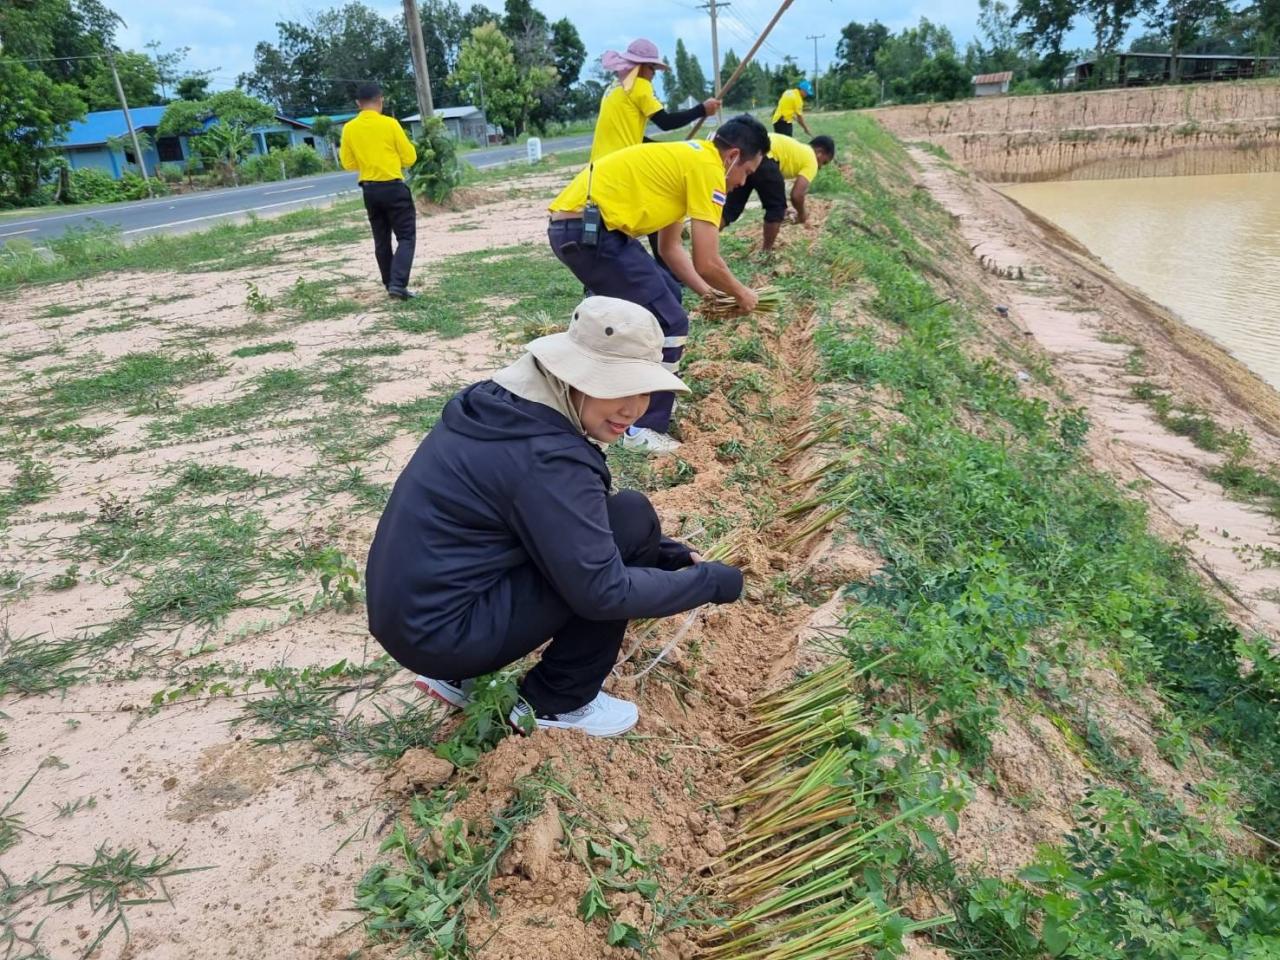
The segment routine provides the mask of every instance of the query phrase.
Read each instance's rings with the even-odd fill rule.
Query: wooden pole
[[[417,0],[403,0],[404,14],[414,69],[415,84],[420,116],[425,130],[425,120],[433,115],[434,111],[425,47],[417,4]]]
[[[154,197],[154,194],[136,132],[131,116],[126,97],[118,73],[114,56],[114,51],[110,43],[106,43],[105,48],[115,87],[122,109],[138,166],[146,186],[148,197]]]
[[[751,61],[785,11],[791,6],[794,0],[783,0],[779,8],[733,73],[723,86],[721,96],[726,96],[735,84],[746,67]],[[689,135],[688,139],[693,139],[696,135],[705,121],[705,116],[695,124]]]

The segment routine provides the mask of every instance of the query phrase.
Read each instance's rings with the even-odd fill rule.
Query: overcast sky
[[[214,88],[232,87],[238,74],[251,69],[253,47],[259,40],[277,40],[276,21],[305,19],[309,12],[341,4],[307,0],[186,0],[170,5],[147,0],[113,0],[110,4],[128,23],[118,40],[122,47],[141,50],[147,41],[158,40],[165,49],[190,46],[189,69],[214,70]],[[950,27],[961,51],[976,32],[977,0],[907,0],[870,0],[855,6],[843,0],[796,0],[772,33],[759,57],[772,64],[791,54],[808,72],[813,70],[814,43],[807,35],[824,34],[817,47],[819,63],[824,70],[833,58],[841,27],[854,17],[865,22],[878,19],[894,31],[916,23],[923,16]],[[670,58],[680,36],[710,74],[709,19],[693,0],[651,0],[587,3],[564,0],[533,0],[551,21],[567,15],[577,26],[588,51],[588,65],[606,49],[620,49],[637,36],[649,37]],[[733,0],[720,19],[720,55],[730,48],[743,55],[777,7],[773,0]],[[369,2],[378,11],[393,18],[402,8],[399,3]],[[1088,44],[1087,33],[1078,30],[1067,46]],[[501,10],[500,0],[486,4]]]

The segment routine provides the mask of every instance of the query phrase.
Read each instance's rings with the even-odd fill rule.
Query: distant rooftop
[[[127,135],[128,129],[122,109],[89,112],[84,119],[72,122],[66,135],[55,142],[60,147],[80,147],[101,145],[113,138],[121,138]],[[168,106],[131,107],[130,113],[135,129],[152,129],[158,126]],[[278,115],[275,118],[278,124],[297,128],[301,127],[309,129],[310,123]],[[254,132],[272,129],[268,126],[255,128]]]
[[[434,111],[434,115],[443,120],[452,119],[458,119],[480,114],[482,110],[472,105],[459,106],[439,108]],[[409,116],[401,118],[402,122],[417,122],[421,120],[419,112]]]
[[[973,76],[971,82],[978,85],[1001,83],[1011,81],[1013,77],[1013,71],[1003,71],[994,73],[982,74]]]
[[[354,118],[357,114],[353,112],[348,113],[326,114],[294,118],[299,122],[308,126],[314,126],[314,124],[321,116],[325,116],[332,121],[336,123],[344,123]]]
[[[59,146],[89,146],[105,143],[108,139],[126,136],[128,129],[122,109],[89,112],[84,119],[72,122],[68,132],[59,142]],[[135,128],[157,127],[166,108],[162,105],[131,108],[130,112]]]

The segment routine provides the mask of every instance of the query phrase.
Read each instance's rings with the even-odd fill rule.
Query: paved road
[[[465,160],[478,169],[486,169],[519,160],[523,160],[526,156],[527,147],[522,144],[514,146],[491,147],[472,151],[465,155]],[[591,134],[586,134],[542,141],[543,153],[584,148],[591,145],[593,138]]]
[[[0,244],[19,237],[37,243],[57,236],[69,228],[103,224],[119,228],[123,237],[138,237],[157,232],[177,233],[204,228],[220,220],[243,218],[249,214],[274,215],[309,206],[327,206],[339,196],[357,191],[356,175],[351,172],[338,172],[294,180],[221,189],[136,202],[88,207],[56,208],[57,212],[43,213],[0,220]],[[521,160],[526,156],[526,146],[490,147],[467,154],[466,160],[478,169],[487,169]],[[585,147],[591,143],[590,134],[544,141],[544,152]]]

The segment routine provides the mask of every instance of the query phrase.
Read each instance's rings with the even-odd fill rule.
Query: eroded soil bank
[[[892,107],[869,111],[882,125],[906,141],[925,140],[940,147],[983,179],[995,182],[1121,178],[1269,172],[1280,170],[1280,81],[1243,81],[1234,83],[1185,85],[1020,97],[977,98],[945,103]]]

